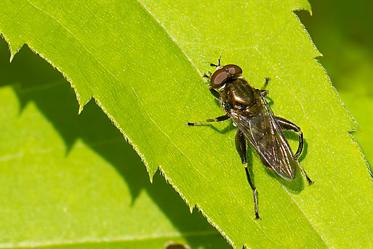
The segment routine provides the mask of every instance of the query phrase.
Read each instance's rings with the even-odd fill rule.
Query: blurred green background
[[[373,16],[371,12],[373,8],[373,2],[365,0],[348,1],[346,0],[330,0],[326,1],[314,0],[310,0],[313,11],[312,16],[305,12],[297,12],[317,47],[324,56],[318,59],[327,71],[334,85],[337,89],[341,96],[343,101],[357,122],[356,126],[357,130],[354,134],[361,146],[369,162],[373,161],[373,127],[371,123],[373,122],[373,84],[372,80],[373,72],[373,34],[372,30]]]

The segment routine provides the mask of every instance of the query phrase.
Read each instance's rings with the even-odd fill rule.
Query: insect
[[[218,99],[226,114],[212,119],[207,119],[206,122],[219,122],[231,119],[233,123],[238,129],[235,138],[236,149],[240,157],[246,173],[247,180],[253,192],[255,216],[256,219],[260,219],[258,207],[258,193],[250,175],[249,166],[247,160],[247,142],[256,151],[262,162],[266,167],[272,170],[279,176],[289,181],[294,179],[296,170],[299,168],[307,180],[309,185],[313,183],[299,163],[299,158],[303,150],[303,134],[300,128],[293,123],[283,118],[274,115],[267,101],[266,97],[269,92],[265,89],[269,82],[269,78],[266,78],[264,86],[260,89],[253,88],[242,76],[242,70],[239,66],[232,64],[221,66],[221,61],[219,57],[218,64],[209,64],[216,68],[215,72],[203,76],[209,79],[209,89],[213,96]],[[298,135],[299,143],[298,148],[295,154],[292,151],[287,140],[284,135],[283,130],[295,131]],[[207,125],[204,122],[188,122],[188,126],[196,126]]]

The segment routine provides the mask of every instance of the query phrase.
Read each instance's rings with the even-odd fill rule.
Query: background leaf
[[[130,146],[124,141],[122,136],[94,103],[89,103],[81,115],[77,115],[78,106],[73,92],[61,75],[29,50],[25,49],[16,57],[12,65],[7,62],[9,57],[5,42],[1,40],[0,47],[0,104],[2,108],[0,119],[2,131],[0,135],[0,248],[164,248],[166,244],[173,242],[183,243],[194,248],[229,248],[224,240],[202,217],[200,213],[191,214],[183,202],[160,175],[156,175],[153,185],[148,181],[148,177],[140,159]]]
[[[371,163],[373,160],[373,128],[371,124],[373,120],[372,112],[373,114],[373,84],[371,83],[373,75],[373,33],[370,28],[373,18],[369,10],[373,8],[373,3],[368,1],[362,0],[355,1],[352,5],[350,1],[345,0],[339,1],[333,0],[331,1],[313,1],[314,13],[313,18],[303,12],[302,20],[310,30],[312,36],[320,49],[325,53],[325,57],[320,58],[321,62],[325,65],[335,84],[348,108],[359,123],[358,129],[356,134],[365,154]],[[335,8],[337,3],[339,7]]]
[[[191,206],[197,205],[213,224],[238,248],[245,243],[253,248],[278,247],[334,247],[343,248],[372,246],[372,241],[369,235],[373,221],[371,199],[365,197],[372,194],[371,181],[360,152],[347,133],[352,127],[350,118],[340,104],[340,100],[332,89],[323,69],[313,58],[319,55],[292,11],[296,9],[309,9],[306,1],[250,1],[238,5],[230,1],[209,2],[189,1],[163,1],[159,3],[144,1],[109,2],[90,1],[88,5],[71,1],[62,3],[45,1],[5,1],[1,3],[0,30],[9,42],[13,54],[25,43],[57,67],[75,87],[81,105],[87,103],[92,96],[121,131],[127,136],[147,163],[149,174],[153,174],[159,165],[166,177]],[[307,151],[302,163],[317,184],[304,189],[302,179],[287,184],[269,175],[254,156],[253,160],[255,180],[260,193],[260,207],[263,220],[257,221],[253,219],[251,194],[234,148],[233,132],[219,133],[212,129],[191,129],[183,125],[185,121],[218,115],[222,112],[214,103],[199,75],[207,69],[207,63],[217,57],[223,50],[223,61],[239,64],[254,86],[260,87],[265,76],[271,77],[270,95],[274,102],[273,109],[279,115],[290,119],[302,127],[306,135]],[[216,129],[225,129],[223,124]]]

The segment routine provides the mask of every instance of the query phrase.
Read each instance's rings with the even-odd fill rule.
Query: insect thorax
[[[227,83],[220,93],[223,107],[226,110],[232,108],[238,108],[240,109],[245,108],[251,106],[255,103],[257,97],[254,89],[243,79],[240,78],[233,81]]]

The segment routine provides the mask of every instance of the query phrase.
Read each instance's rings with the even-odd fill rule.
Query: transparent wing
[[[268,106],[264,103],[260,103],[262,106],[257,111],[256,115],[250,116],[245,110],[231,110],[230,115],[237,126],[244,134],[246,138],[257,152],[266,166],[272,168],[277,174],[286,179],[293,179],[298,162],[294,158],[293,154],[287,141],[284,136],[280,127],[274,119],[273,115]]]

